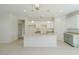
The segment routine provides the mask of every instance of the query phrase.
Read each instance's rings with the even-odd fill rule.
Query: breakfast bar
[[[24,47],[56,47],[57,45],[56,35],[54,33],[51,33],[47,34],[42,34],[44,35],[40,34],[27,35],[24,36]]]

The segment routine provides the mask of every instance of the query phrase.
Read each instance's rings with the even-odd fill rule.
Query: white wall
[[[78,16],[74,15],[73,16],[66,18],[66,26],[67,24],[66,28],[77,28],[77,17]]]
[[[12,15],[4,14],[6,15],[0,15],[0,43],[5,43],[13,41],[15,38],[16,40],[17,35],[17,31],[16,20],[14,16]]]
[[[71,16],[67,16],[66,19],[66,31],[69,32],[77,32],[78,34],[79,30],[79,15],[77,14],[70,15],[72,14],[69,15]]]
[[[55,19],[55,31],[57,36],[57,40],[64,40],[64,35],[63,35],[65,31],[66,28],[65,23],[66,20],[65,17],[58,17],[56,18]]]
[[[77,15],[77,27],[79,30],[79,15]]]
[[[12,39],[11,41],[16,40],[18,37],[18,21],[16,16],[12,15],[10,15],[10,17],[11,23],[10,21],[11,25],[12,36],[11,40]]]

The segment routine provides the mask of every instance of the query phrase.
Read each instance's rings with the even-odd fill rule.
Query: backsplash
[[[68,32],[75,32],[79,33],[79,28],[69,28],[65,31]]]

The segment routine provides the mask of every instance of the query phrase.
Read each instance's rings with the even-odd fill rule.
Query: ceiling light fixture
[[[25,8],[24,11],[25,12],[26,12]]]
[[[49,23],[50,23],[50,21],[46,21]]]
[[[59,10],[59,12],[63,12],[63,10]]]
[[[30,21],[33,23],[34,23],[34,21]]]
[[[33,10],[39,10],[40,5],[38,4],[33,4]]]

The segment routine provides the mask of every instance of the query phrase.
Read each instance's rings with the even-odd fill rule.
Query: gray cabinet
[[[75,47],[79,47],[79,34],[77,33],[65,33],[64,36],[64,42],[65,42]]]
[[[73,46],[74,46],[73,43],[74,45],[73,39],[73,35],[72,35],[65,33],[64,36],[64,42],[65,42]]]

